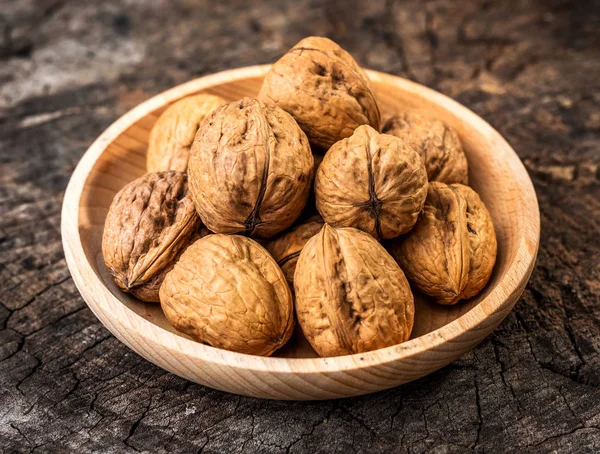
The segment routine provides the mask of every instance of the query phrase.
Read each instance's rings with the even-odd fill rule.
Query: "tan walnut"
[[[168,273],[160,289],[161,306],[167,319],[175,328],[196,340],[223,349],[250,354],[268,356],[287,342],[293,332],[294,318],[292,296],[282,272],[268,252],[256,242],[246,237],[235,235],[213,234],[197,241],[186,249],[172,271]]]
[[[181,99],[170,106],[161,114],[150,133],[147,155],[147,172],[174,170],[185,172],[187,169],[191,145],[202,121],[216,108],[226,103],[224,99],[217,96],[206,94],[200,94]]]
[[[458,184],[448,185],[440,182],[430,183],[429,190],[423,213],[416,225],[406,236],[393,240],[387,248],[402,267],[410,281],[422,292],[434,298],[436,302],[447,305],[456,304],[459,300],[474,297],[484,288],[492,273],[496,258],[497,244],[494,228],[490,215],[478,195],[469,187]]]
[[[322,219],[320,214],[317,209],[315,197],[314,184],[311,186],[305,207],[303,211],[297,220],[296,224],[302,223],[306,221],[310,218],[315,217]],[[325,155],[313,154],[314,160],[314,175],[316,175],[317,170]]]
[[[197,210],[206,226],[212,231],[218,233],[239,233],[259,237],[270,237],[290,226],[298,217],[306,204],[313,176],[313,157],[305,135],[291,116],[277,106],[265,104],[253,98],[244,99],[224,105],[213,112],[202,125],[193,144],[188,170],[191,193]]]
[[[359,125],[367,124],[379,130],[380,114],[369,78],[352,57],[336,43],[326,38],[318,37],[307,37],[298,43],[271,67],[265,78],[258,98],[266,102],[274,103],[292,115],[306,134],[314,147],[326,150],[337,141],[350,136]]]
[[[203,236],[209,232],[200,230],[201,222],[188,191],[186,175],[180,172],[170,171],[147,174],[125,186],[114,198],[105,221],[102,244],[103,257],[118,286],[125,291],[130,292],[143,301],[159,302],[159,288],[166,273],[170,270],[180,254],[195,236]]]
[[[309,240],[302,250],[297,265],[294,278],[297,317],[305,335],[317,353],[322,356],[335,356],[365,352],[394,345],[408,340],[414,323],[414,302],[410,287],[403,272],[394,260],[372,236],[353,228],[336,228],[325,224],[321,231]]]
[[[419,153],[425,164],[429,181],[439,181],[449,184],[453,183],[468,184],[468,162],[456,132],[439,120],[412,113],[404,113],[390,118],[385,124],[382,131],[400,138]]]
[[[319,232],[323,225],[323,221],[320,216],[312,216],[303,223],[299,224],[292,228],[281,233],[269,241],[266,245],[266,247],[278,264],[282,270],[290,287],[293,288],[293,279],[298,258],[302,249],[307,242],[311,238]]]
[[[369,126],[364,125],[357,128],[351,137],[338,142],[330,148],[318,169],[315,178],[316,205],[326,223],[339,227],[355,227],[369,233],[378,239],[393,238],[410,230],[416,221],[425,201],[427,193],[427,180],[425,167],[418,153],[393,136],[379,133]]]

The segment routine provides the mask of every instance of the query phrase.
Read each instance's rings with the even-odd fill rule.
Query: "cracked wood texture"
[[[0,452],[203,452],[208,453],[387,452],[598,452],[600,448],[600,225],[600,55],[600,5],[598,1],[535,0],[523,1],[325,1],[313,0],[254,2],[233,1],[217,6],[215,1],[68,1],[0,0],[0,373]],[[361,65],[418,81],[453,97],[489,121],[515,148],[532,176],[540,202],[542,235],[537,267],[521,300],[492,336],[452,365],[413,383],[372,395],[332,402],[278,402],[239,397],[195,385],[153,366],[120,343],[95,319],[76,290],[64,261],[59,230],[59,216],[65,185],[84,149],[116,118],[150,96],[189,79],[229,68],[272,62],[304,36],[313,34],[329,36],[353,54]]]

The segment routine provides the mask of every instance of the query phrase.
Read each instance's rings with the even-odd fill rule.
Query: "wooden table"
[[[598,2],[488,1],[339,1],[247,2],[236,0],[216,7],[214,1],[145,2],[0,1],[0,452],[268,452],[367,452],[600,452],[600,6]],[[307,403],[272,402],[235,396],[198,386],[165,372],[131,352],[100,325],[77,292],[65,264],[59,231],[60,211],[64,189],[76,163],[92,140],[122,113],[156,93],[195,77],[229,68],[273,61],[298,40],[309,34],[329,35],[352,53],[364,66],[410,78],[452,96],[485,118],[505,136],[526,163],[538,193],[543,223],[538,265],[520,303],[495,333],[461,360],[428,377],[390,391],[355,399]]]

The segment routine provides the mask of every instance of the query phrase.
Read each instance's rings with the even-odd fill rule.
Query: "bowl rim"
[[[512,309],[511,295],[522,292],[534,267],[540,239],[540,219],[537,198],[532,182],[521,160],[502,136],[483,119],[466,107],[439,92],[403,78],[372,70],[366,70],[372,81],[393,85],[401,89],[420,93],[436,104],[477,126],[478,130],[487,134],[510,155],[512,169],[523,190],[522,206],[524,223],[517,251],[504,276],[478,304],[451,322],[431,332],[397,345],[359,354],[322,358],[297,358],[263,357],[223,350],[176,335],[152,323],[121,302],[104,284],[87,259],[80,236],[79,211],[81,196],[90,173],[104,151],[122,132],[153,111],[181,98],[223,83],[264,76],[271,65],[258,65],[223,71],[192,80],[162,92],[135,107],[116,120],[97,138],[82,156],[71,177],[65,192],[61,214],[61,232],[64,252],[69,270],[78,289],[90,309],[109,331],[126,345],[130,344],[119,331],[110,328],[115,319],[127,330],[132,330],[146,341],[147,345],[159,344],[170,350],[176,350],[194,361],[259,372],[303,374],[326,373],[364,369],[419,355],[449,342],[460,342],[460,336],[467,331],[475,331],[489,316]],[[106,303],[112,305],[114,317],[105,317],[99,306]],[[101,293],[97,298],[86,297],[90,290]],[[117,317],[127,312],[125,323]],[[151,356],[135,350],[143,356]]]

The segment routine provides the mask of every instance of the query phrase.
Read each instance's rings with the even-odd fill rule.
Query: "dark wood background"
[[[217,453],[375,452],[600,452],[600,6],[598,1],[348,1],[230,2],[202,1],[68,1],[0,0],[0,452],[194,452]],[[272,62],[302,37],[313,34],[330,36],[351,52],[362,65],[415,80],[445,93],[474,110],[500,131],[518,152],[534,181],[541,209],[542,237],[537,267],[521,300],[493,335],[459,361],[419,381],[379,394],[346,400],[302,403],[265,401],[226,394],[189,383],[150,364],[121,344],[96,320],[76,290],[64,260],[59,229],[62,198],[71,173],[86,148],[111,122],[140,102],[165,89],[195,77],[230,68]]]

